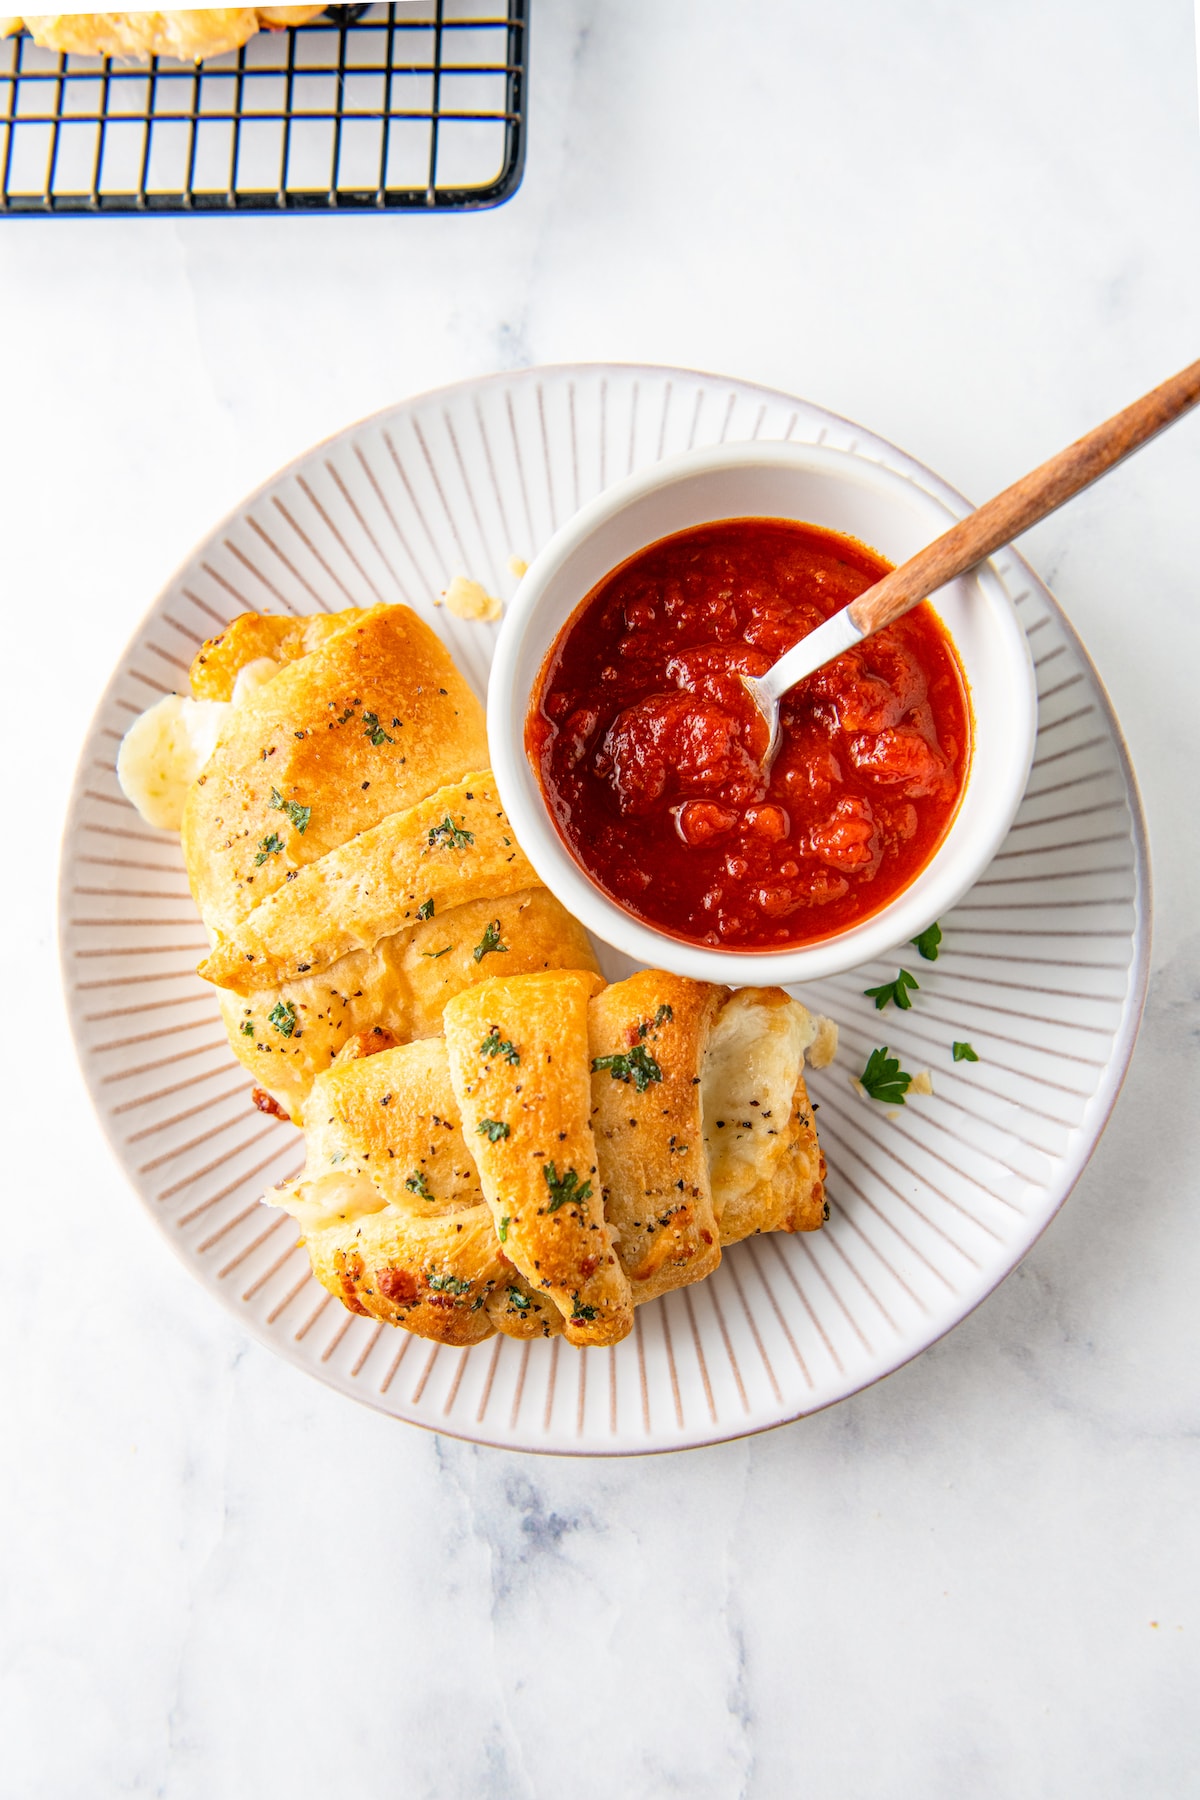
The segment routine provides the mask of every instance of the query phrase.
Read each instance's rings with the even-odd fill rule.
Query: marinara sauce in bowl
[[[732,982],[797,982],[851,967],[916,935],[970,887],[1006,833],[1027,780],[1037,715],[1032,665],[1014,608],[997,576],[985,565],[796,686],[782,704],[782,742],[770,772],[761,769],[764,728],[738,677],[763,673],[784,651],[944,529],[954,515],[916,484],[863,458],[815,447],[752,444],[717,448],[674,460],[609,490],[559,532],[527,573],[500,634],[489,697],[489,734],[498,788],[521,842],[542,879],[597,936],[641,962]]]
[[[637,552],[593,589],[560,633],[543,667],[525,727],[525,742],[553,820],[575,859],[602,890],[649,925],[694,944],[732,951],[794,948],[836,934],[879,911],[914,880],[945,835],[962,793],[970,752],[970,715],[965,683],[952,641],[926,603],[793,688],[781,704],[781,743],[769,773],[760,765],[766,732],[738,677],[763,674],[780,655],[888,573],[892,565],[857,541],[806,523],[775,519],[739,519],[692,527]]]

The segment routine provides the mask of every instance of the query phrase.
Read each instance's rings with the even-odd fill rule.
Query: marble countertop
[[[1023,542],[1090,646],[1124,725],[1149,814],[1156,886],[1154,973],[1142,1036],[1117,1114],[1074,1196],[1016,1274],[950,1337],[889,1380],[820,1416],[757,1439],[671,1457],[584,1464],[491,1452],[398,1426],[323,1389],[245,1339],[166,1252],[119,1175],[84,1097],[60,1003],[53,909],[59,832],[79,741],[107,671],[147,603],[196,539],[251,486],[320,436],[409,392],[490,369],[570,359],[656,360],[732,372],[807,396],[874,427],[981,499],[1197,354],[1200,165],[1193,14],[1186,0],[1014,0],[1000,8],[882,0],[534,0],[531,132],[525,185],[509,205],[481,216],[8,222],[0,226],[0,507],[7,666],[4,1080],[7,1207],[21,1224],[4,1257],[3,1796],[324,1797],[597,1795],[901,1800],[1182,1795],[1195,1784],[1200,1482],[1200,1112],[1195,1103],[1200,994],[1195,785],[1200,418],[1185,423]]]

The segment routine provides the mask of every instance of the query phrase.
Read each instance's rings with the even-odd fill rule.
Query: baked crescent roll
[[[179,827],[190,884],[213,945],[199,972],[218,987],[230,1043],[262,1091],[260,1103],[297,1120],[311,1083],[349,1040],[378,1026],[396,1043],[437,1034],[446,1002],[502,965],[509,974],[596,967],[587,935],[542,885],[516,842],[490,777],[482,709],[436,634],[404,606],[382,606],[298,619],[245,613],[203,646],[192,665],[188,696],[169,696],[134,723],[122,746],[117,768],[123,788],[152,824]]]
[[[287,8],[206,9],[178,12],[147,12],[9,16],[0,18],[0,37],[27,29],[37,45],[64,53],[147,60],[154,55],[194,62],[240,47],[261,28],[277,29],[305,24],[325,9],[322,5]]]
[[[616,1233],[620,1259],[641,1300],[707,1276],[720,1261],[720,1227],[710,1183],[702,1120],[702,1080],[707,1044],[727,989],[655,971],[645,971],[598,994],[588,1010],[593,1124],[597,1144],[605,1212]]]
[[[475,1343],[500,1327],[514,1336],[550,1335],[561,1330],[561,1317],[549,1299],[526,1283],[499,1245],[476,1167],[466,1147],[443,1039],[430,1039],[374,1056],[371,1033],[347,1043],[312,1095],[307,1112],[309,1165],[324,1170],[305,1182],[303,1198],[293,1203],[303,1220],[314,1273],[353,1311],[402,1322],[420,1335],[457,1345]]]
[[[416,805],[394,813],[306,867],[285,872],[295,879],[277,888],[227,934],[222,934],[198,972],[212,982],[246,995],[301,974],[323,970],[353,951],[372,948],[401,925],[414,925],[470,901],[519,891],[537,884],[537,876],[515,840],[487,769],[438,789]]]
[[[615,1343],[630,1330],[633,1306],[712,1273],[724,1245],[756,1231],[819,1229],[824,1216],[824,1169],[802,1072],[807,1051],[819,1067],[834,1051],[834,1030],[777,989],[738,992],[650,970],[602,990],[591,972],[558,972],[487,980],[458,994],[446,1008],[445,1038],[378,1050],[368,1035],[351,1041],[313,1085],[304,1109],[307,1161],[303,1177],[266,1197],[298,1218],[317,1279],[352,1309],[448,1344],[474,1343],[498,1330],[514,1337],[558,1333],[577,1345]]]
[[[369,950],[353,952],[320,973],[300,975],[273,988],[245,996],[222,990],[221,1008],[230,1042],[258,1085],[299,1122],[303,1101],[314,1079],[348,1040],[381,1025],[396,1043],[441,1033],[443,1008],[455,994],[486,976],[498,957],[518,973],[592,965],[592,950],[583,929],[540,884],[497,899],[476,900],[394,933]]]
[[[567,1340],[580,1345],[614,1343],[629,1334],[634,1308],[629,1280],[618,1261],[604,1211],[596,1143],[592,1130],[588,1001],[601,985],[599,978],[583,971],[491,979],[459,994],[445,1009],[445,1029],[451,1078],[462,1116],[462,1127],[507,1254],[530,1284],[548,1293],[563,1316]]]
[[[336,615],[344,623],[280,668],[231,708],[213,752],[186,796],[181,839],[194,895],[209,929],[228,935],[300,871],[468,773],[487,768],[488,756],[482,709],[436,635],[405,606],[385,606]],[[245,645],[238,673],[262,658]]]

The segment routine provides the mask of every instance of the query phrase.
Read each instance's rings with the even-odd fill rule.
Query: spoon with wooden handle
[[[761,677],[741,677],[769,732],[762,765],[769,769],[780,743],[780,698],[796,684],[862,640],[894,622],[932,592],[965,573],[1081,492],[1200,402],[1200,360],[1189,366],[1065,449],[956,524],[802,639]]]

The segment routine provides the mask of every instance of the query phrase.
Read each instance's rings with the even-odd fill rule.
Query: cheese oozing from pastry
[[[280,1208],[295,1218],[300,1225],[302,1234],[315,1233],[335,1225],[349,1223],[384,1210],[389,1203],[364,1171],[352,1170],[345,1173],[330,1170],[324,1174],[268,1192],[263,1199],[263,1204]]]
[[[214,751],[225,722],[246,696],[275,677],[281,666],[268,657],[254,659],[238,672],[231,701],[198,700],[175,694],[168,695],[140,715],[126,733],[118,752],[117,773],[121,789],[147,823],[161,829],[180,830],[187,792]]]
[[[769,1003],[758,989],[737,991],[719,1015],[707,1046],[701,1072],[701,1108],[712,1190],[719,1211],[740,1195],[749,1191],[775,1160],[789,1116],[797,1075],[807,1052],[819,1048],[827,1062],[836,1048],[836,1027],[794,1001]]]

